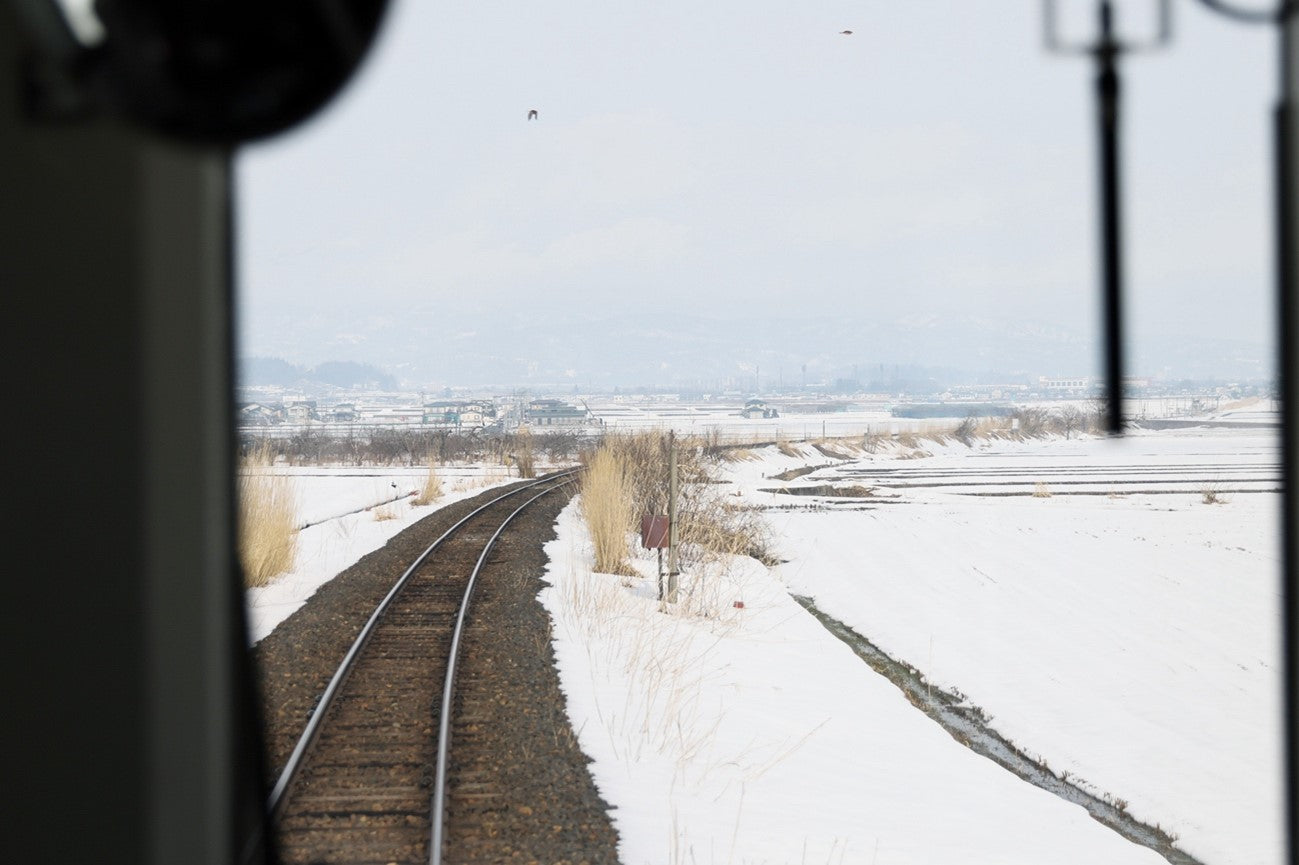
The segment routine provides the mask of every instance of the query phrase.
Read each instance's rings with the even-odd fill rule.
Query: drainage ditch
[[[773,488],[761,488],[758,492],[800,496],[811,496],[833,498],[866,498],[875,496],[873,488],[859,485],[840,487],[827,484],[797,487]]]
[[[1133,818],[1124,808],[1096,796],[1059,777],[1018,750],[1014,745],[988,726],[979,708],[968,704],[962,696],[928,686],[919,672],[887,655],[867,639],[840,621],[822,612],[811,598],[793,595],[794,599],[810,613],[829,631],[845,643],[874,670],[888,679],[900,689],[910,702],[936,722],[957,741],[1032,784],[1086,809],[1093,818],[1133,842],[1153,850],[1174,865],[1204,865],[1200,861],[1174,846],[1175,840],[1159,827],[1152,827]]]

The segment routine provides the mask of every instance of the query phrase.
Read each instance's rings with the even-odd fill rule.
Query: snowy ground
[[[827,413],[785,409],[779,418],[741,418],[735,408],[686,405],[675,406],[669,405],[595,405],[590,406],[608,430],[624,432],[673,429],[680,435],[712,435],[723,441],[741,441],[799,439],[815,436],[841,436],[860,435],[870,432],[919,432],[931,426],[948,427],[960,421],[904,419],[894,418],[886,408]]]
[[[749,558],[686,576],[684,600],[673,614],[660,613],[650,555],[638,561],[641,579],[592,574],[586,532],[572,504],[560,519],[542,599],[556,620],[555,647],[575,729],[619,829],[624,863],[1149,863],[1163,860],[958,744],[793,602],[790,592],[814,597],[821,608],[927,675],[935,687],[958,689],[991,716],[993,726],[1050,767],[1179,836],[1178,845],[1210,865],[1271,865],[1282,862],[1277,437],[1265,429],[1165,431],[1132,435],[1117,443],[1099,440],[1004,442],[978,448],[921,442],[922,455],[901,460],[896,449],[839,461],[807,447],[795,458],[768,447],[727,469],[734,501],[764,510],[786,563],[770,571]],[[367,512],[329,520],[300,533],[300,568],[266,589],[249,592],[255,641],[295,609],[322,583],[429,511],[400,503],[385,522]],[[417,469],[380,472],[300,470],[304,522],[375,504],[423,479]],[[444,475],[448,502],[505,480],[500,468],[473,467],[460,479]],[[789,496],[763,490],[824,484],[873,487],[865,499]],[[807,464],[821,469],[784,483],[769,476]],[[1226,503],[1203,504],[1203,491],[1212,487]]]
[[[476,464],[438,466],[437,471],[443,486],[443,496],[429,506],[412,507],[409,494],[423,486],[428,468],[374,467],[276,467],[273,471],[293,477],[301,529],[298,534],[296,565],[292,571],[277,577],[270,585],[246,591],[250,642],[256,643],[301,606],[322,585],[368,553],[383,546],[388,540],[437,508],[478,494],[486,488],[514,481],[505,467]]]
[[[982,448],[921,443],[933,455],[901,460],[894,451],[841,463],[810,449],[798,459],[767,449],[730,470],[736,499],[768,510],[785,564],[771,572],[746,559],[726,573],[695,574],[694,594],[674,616],[659,613],[652,582],[589,573],[586,532],[570,507],[550,551],[552,588],[542,597],[556,619],[557,650],[572,717],[602,790],[614,806],[625,862],[1142,862],[1160,859],[956,743],[791,601],[789,592],[813,596],[822,609],[989,713],[994,727],[1054,770],[1176,835],[1181,848],[1214,865],[1282,862],[1277,493],[1277,453],[1274,432],[1198,430],[1133,435],[1124,440],[1004,442]],[[760,490],[825,483],[876,487],[866,499],[793,497]],[[836,464],[786,484],[763,477],[803,464]],[[1226,504],[1204,505],[1202,489],[1218,489]]]
[[[888,405],[865,406],[848,411],[822,412],[773,396],[770,404],[779,408],[780,418],[741,418],[736,407],[725,408],[712,404],[670,403],[654,402],[651,397],[640,401],[608,402],[592,396],[588,406],[606,429],[620,431],[673,430],[682,435],[710,435],[726,442],[789,440],[881,434],[918,433],[952,428],[966,416],[969,410],[954,402],[951,418],[894,418]],[[1272,401],[1250,398],[1234,403],[1223,403],[1220,411],[1192,413],[1190,397],[1133,399],[1125,401],[1125,416],[1130,418],[1157,419],[1198,417],[1220,423],[1276,422],[1278,408]],[[1090,411],[1095,407],[1090,399],[1025,402],[1021,407],[1036,407],[1052,412],[1069,407]],[[1204,397],[1205,404],[1212,404],[1212,397]]]

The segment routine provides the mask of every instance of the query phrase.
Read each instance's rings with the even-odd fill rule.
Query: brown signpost
[[[665,515],[643,515],[641,523],[641,542],[643,547],[647,549],[662,549],[668,547],[669,537],[669,518]]]
[[[666,515],[642,515],[641,528],[641,542],[643,547],[647,549],[654,549],[658,551],[658,574],[659,600],[662,601],[664,595],[662,550],[670,544],[670,518]]]

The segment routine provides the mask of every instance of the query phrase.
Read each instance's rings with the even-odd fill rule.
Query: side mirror
[[[30,28],[36,51],[35,66],[42,74],[29,79],[29,102],[38,116],[64,111],[71,105],[83,112],[111,111],[164,136],[198,143],[235,144],[274,135],[300,123],[330,101],[355,72],[375,39],[388,4],[381,0],[99,0],[93,5],[100,33],[92,43],[77,42],[50,25],[53,0],[14,0],[22,13],[20,20],[44,22],[44,26]]]

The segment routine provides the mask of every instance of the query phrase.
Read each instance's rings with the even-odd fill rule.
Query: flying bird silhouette
[[[842,30],[844,31],[840,31],[840,35],[852,35],[853,31],[851,30]]]
[[[538,111],[535,109],[531,109],[528,111],[527,118],[529,120],[538,119]]]

